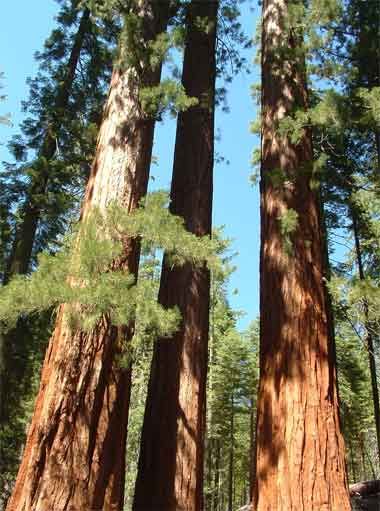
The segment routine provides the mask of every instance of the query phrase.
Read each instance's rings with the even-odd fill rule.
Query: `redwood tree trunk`
[[[130,387],[130,370],[121,368],[115,359],[120,349],[120,337],[128,338],[132,326],[119,329],[111,326],[108,318],[104,317],[90,334],[69,331],[65,321],[65,306],[62,305],[58,314],[55,331],[50,341],[43,368],[41,384],[23,458],[14,490],[6,511],[56,511],[83,510],[122,511],[123,505],[125,453]],[[133,68],[115,69],[112,77],[109,95],[99,136],[96,153],[82,211],[82,217],[86,217],[94,205],[103,210],[110,201],[117,201],[131,211],[146,192],[153,140],[154,120],[146,116],[140,107],[139,92],[141,87],[159,84],[160,68],[152,70],[146,62],[140,62],[142,74]],[[145,45],[165,29],[168,15],[168,2],[152,2],[148,0],[140,0],[132,5],[142,22],[140,45]],[[137,275],[138,257],[138,244],[129,240],[125,245],[125,252],[119,266]]]
[[[8,282],[11,277],[18,274],[26,274],[28,270],[39,219],[42,209],[41,203],[36,202],[35,197],[45,194],[49,176],[47,171],[33,178],[26,201],[23,207],[21,224],[17,227],[11,255],[8,262],[8,268],[4,275],[4,285]],[[58,92],[55,108],[56,113],[55,118],[48,127],[39,157],[44,158],[47,162],[53,158],[56,148],[56,133],[59,132],[64,112],[67,107],[74,78],[85,36],[88,32],[90,25],[90,13],[87,8],[83,13],[79,27],[76,35],[67,66],[66,76]],[[7,371],[12,371],[12,366],[11,344],[16,342],[14,338],[15,332],[2,333],[0,324],[0,423],[7,421],[8,413],[5,409],[4,399],[8,376]]]
[[[159,295],[159,302],[166,307],[178,306],[182,315],[181,329],[170,339],[156,340],[154,352],[141,440],[141,448],[133,509],[137,511],[200,511],[203,507],[202,499],[205,415],[205,397],[209,311],[210,276],[207,268],[197,269],[188,264],[180,268],[173,268],[165,256],[162,272]],[[171,212],[184,217],[187,230],[199,235],[211,234],[212,186],[214,124],[215,53],[217,2],[204,2],[194,1],[189,5],[188,18],[188,28],[182,82],[188,95],[199,99],[199,104],[180,114],[178,118],[171,197]],[[209,31],[199,28],[199,18],[208,20]]]
[[[262,53],[262,153],[261,186],[260,335],[260,380],[257,419],[256,476],[252,506],[258,511],[343,511],[351,509],[347,484],[343,437],[340,432],[333,337],[329,325],[328,301],[324,287],[323,241],[319,205],[316,192],[311,188],[312,164],[312,150],[311,133],[305,130],[298,143],[293,145],[288,137],[280,135],[277,128],[279,120],[297,108],[307,108],[307,97],[304,58],[302,54],[302,39],[293,28],[285,28],[290,0],[263,0]],[[297,213],[297,224],[292,232],[284,233],[281,223],[290,209]],[[282,177],[280,186],[278,176],[279,172]]]

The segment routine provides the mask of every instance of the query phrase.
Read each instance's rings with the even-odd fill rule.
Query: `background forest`
[[[173,464],[171,453],[181,446],[181,475],[176,458],[176,503],[156,508],[233,511],[253,500],[260,506],[260,434],[266,361],[265,334],[273,323],[284,325],[291,300],[284,291],[280,302],[271,279],[277,270],[264,265],[265,243],[279,242],[283,259],[289,262],[319,242],[326,291],[327,317],[336,358],[340,421],[344,441],[349,483],[380,478],[380,407],[378,385],[380,310],[379,278],[380,264],[380,7],[377,0],[319,0],[278,2],[278,39],[287,43],[273,43],[265,16],[276,2],[268,0],[259,5],[252,0],[178,1],[52,0],[53,28],[35,55],[34,75],[29,77],[21,114],[9,111],[6,99],[12,88],[7,67],[1,70],[1,91],[0,250],[0,510],[22,510],[23,498],[33,510],[50,498],[63,510],[65,502],[102,509],[151,510],[155,502],[172,502],[162,489]],[[299,185],[292,167],[265,155],[267,139],[286,141],[297,155],[297,168],[307,180],[321,219],[321,237],[309,233],[304,211],[288,190]],[[276,94],[276,76],[283,75],[296,99],[270,127],[268,97]],[[271,232],[265,220],[269,195],[287,204],[276,217]],[[261,240],[262,262],[259,267],[259,195],[262,209]],[[56,374],[48,362],[51,356],[64,371]],[[276,367],[276,347],[270,347],[269,364]],[[299,331],[307,336],[309,326],[300,320]],[[302,262],[306,281],[313,270]],[[261,315],[257,297],[261,278]],[[14,498],[10,499],[21,463]],[[192,490],[182,489],[194,477]],[[32,53],[24,36],[25,52]]]

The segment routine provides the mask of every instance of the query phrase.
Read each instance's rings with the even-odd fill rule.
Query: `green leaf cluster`
[[[185,230],[182,219],[170,214],[166,206],[168,201],[167,193],[157,192],[146,197],[141,207],[129,214],[118,205],[112,203],[104,214],[96,210],[91,212],[88,218],[72,235],[67,237],[61,250],[54,254],[42,253],[39,257],[38,269],[29,276],[17,276],[0,291],[0,321],[11,327],[21,315],[35,313],[65,303],[69,306],[69,318],[73,327],[88,330],[93,328],[102,315],[107,314],[114,325],[125,325],[135,318],[136,310],[140,309],[149,320],[148,329],[151,325],[163,335],[166,325],[171,332],[178,322],[178,316],[175,311],[166,311],[157,305],[151,285],[147,282],[135,282],[135,277],[124,270],[122,264],[117,262],[122,256],[125,239],[140,239],[149,248],[160,248],[168,253],[171,264],[182,265],[188,262],[195,265],[207,264],[209,268],[218,271],[220,266],[217,258],[214,241],[207,237],[199,238]]]
[[[292,237],[298,226],[298,213],[293,209],[289,208],[284,211],[278,219],[280,226],[281,239],[286,253],[291,256],[293,250]]]
[[[167,109],[174,118],[178,112],[184,111],[198,104],[198,98],[187,97],[184,87],[176,81],[169,79],[165,79],[158,85],[154,87],[144,88],[140,91],[140,100],[144,111],[151,116],[160,119],[163,115]]]

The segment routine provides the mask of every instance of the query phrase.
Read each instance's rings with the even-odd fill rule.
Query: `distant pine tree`
[[[44,51],[35,55],[40,67],[38,75],[33,79],[29,79],[30,95],[22,107],[29,116],[21,123],[21,134],[14,137],[8,146],[16,159],[16,164],[8,164],[0,176],[2,183],[11,191],[16,188],[18,192],[8,214],[13,224],[12,245],[7,258],[3,263],[3,278],[5,282],[14,274],[25,274],[31,267],[32,257],[64,231],[65,221],[76,205],[75,192],[81,192],[88,175],[95,148],[96,133],[101,118],[118,30],[113,26],[113,31],[103,22],[92,17],[88,9],[78,10],[78,1],[65,0],[57,17],[57,26],[45,43]]]

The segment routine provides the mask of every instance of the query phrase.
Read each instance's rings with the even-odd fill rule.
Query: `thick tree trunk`
[[[49,177],[48,163],[54,156],[56,152],[57,140],[69,101],[77,67],[85,38],[91,28],[90,10],[84,9],[66,68],[66,74],[63,81],[58,90],[55,104],[53,117],[50,119],[38,158],[44,161],[45,169],[32,178],[27,198],[22,211],[22,220],[16,231],[12,253],[8,265],[8,269],[4,277],[4,283],[8,282],[9,278],[18,274],[26,274],[29,268],[36,233],[43,206],[38,198],[45,195]]]
[[[373,339],[372,330],[368,315],[368,304],[365,300],[364,307],[365,325],[366,332],[365,341],[368,354],[372,390],[375,424],[376,428],[377,448],[378,461],[380,462],[380,411],[379,394],[377,376],[376,363]],[[353,222],[353,229],[355,245],[356,256],[360,280],[364,281],[365,277],[359,233],[359,228],[354,208],[351,208],[351,214]]]
[[[302,41],[293,28],[285,28],[290,2],[283,0],[263,0],[262,53],[262,143],[261,210],[260,311],[261,316],[260,375],[257,421],[256,476],[252,507],[258,511],[343,511],[351,509],[348,492],[343,440],[339,423],[334,347],[329,326],[328,303],[324,286],[323,240],[318,199],[311,187],[312,163],[311,132],[305,131],[297,144],[292,144],[288,137],[278,134],[278,122],[297,108],[307,108],[304,62],[301,49]],[[284,229],[289,211],[297,214],[297,224],[293,230]]]
[[[55,331],[51,339],[43,367],[41,384],[22,462],[16,484],[6,511],[57,511],[102,509],[102,511],[123,510],[125,450],[131,375],[130,370],[121,368],[115,359],[120,349],[120,344],[131,335],[132,326],[118,329],[111,326],[108,318],[104,317],[90,334],[69,331],[65,321],[65,306],[62,305],[58,314]],[[147,63],[141,62],[143,69],[141,73],[132,68],[114,70],[110,91],[100,131],[96,153],[82,211],[82,217],[89,215],[92,207],[96,206],[102,210],[113,200],[132,211],[146,192],[153,139],[154,122],[142,112],[139,100],[140,87],[158,84],[161,69],[151,70]],[[141,0],[133,4],[135,13],[142,21],[140,44],[145,45],[165,29],[168,11],[168,2],[153,2]],[[124,257],[117,263],[127,271],[137,275],[138,257],[138,243],[126,240]]]
[[[156,342],[154,352],[142,433],[141,448],[133,511],[199,511],[203,508],[202,497],[205,414],[205,391],[207,364],[207,341],[208,337],[210,276],[206,268],[196,269],[189,264],[179,268],[173,268],[165,256],[158,300],[166,307],[178,306],[182,315],[182,326],[172,339],[161,339]],[[171,212],[183,217],[188,230],[198,235],[207,235],[211,234],[212,186],[214,122],[215,52],[217,2],[205,2],[193,1],[189,7],[188,29],[182,81],[188,95],[199,99],[199,104],[180,114],[178,119],[173,176],[171,192]],[[200,29],[196,22],[199,18],[208,20],[208,30]]]

